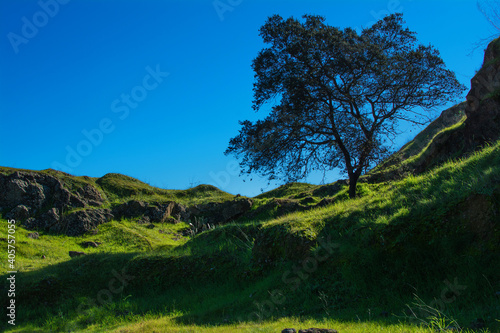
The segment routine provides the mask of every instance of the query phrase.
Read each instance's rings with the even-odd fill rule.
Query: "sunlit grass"
[[[332,196],[333,203],[324,207],[259,221],[238,221],[189,237],[179,235],[186,224],[155,224],[155,228],[149,229],[133,220],[114,221],[100,225],[97,233],[71,237],[41,232],[39,239],[27,238],[29,232],[21,227],[16,230],[19,288],[23,288],[20,313],[31,322],[20,320],[16,332],[57,331],[112,332],[279,332],[284,328],[328,327],[343,332],[432,332],[427,328],[393,317],[381,319],[367,311],[375,304],[401,316],[409,297],[416,292],[429,300],[442,294],[444,280],[456,278],[469,289],[447,311],[456,314],[461,323],[486,314],[495,319],[493,311],[498,302],[494,295],[499,283],[491,278],[494,267],[482,267],[480,260],[499,251],[492,241],[480,243],[469,235],[457,219],[450,221],[463,202],[472,196],[483,195],[489,200],[495,200],[500,184],[500,142],[466,158],[447,163],[427,173],[391,182],[375,184],[359,183],[360,197],[350,200],[345,187]],[[310,256],[315,256],[322,249],[314,242],[323,237],[330,237],[339,244],[338,250],[321,263],[321,268],[301,280],[300,288],[291,292],[283,279],[283,271],[292,271],[300,261],[286,257],[302,239],[311,243]],[[107,289],[114,271],[126,269],[137,278],[120,293],[113,295],[113,303],[88,307],[82,313],[76,310],[79,305],[96,298],[99,292]],[[255,304],[269,299],[269,293],[276,289],[284,289],[289,303],[261,320],[248,321],[246,315],[256,310]],[[256,242],[270,247],[260,249],[271,253],[272,262],[264,268],[253,260]],[[47,277],[58,286],[61,295],[45,289]],[[80,244],[85,241],[101,242],[100,247],[83,249]],[[86,257],[71,259],[67,251],[86,251]],[[1,267],[6,270],[7,256],[3,251]],[[0,238],[7,238],[7,228],[0,228]],[[272,199],[264,198],[257,201],[260,206]],[[199,188],[200,192],[211,193],[211,188]],[[31,290],[41,294],[38,299],[31,295]],[[43,305],[44,297],[49,297],[48,305]],[[306,315],[295,318],[302,310]]]

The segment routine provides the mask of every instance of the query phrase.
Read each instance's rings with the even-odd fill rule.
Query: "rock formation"
[[[465,126],[465,134],[468,140],[476,144],[480,144],[497,140],[500,136],[500,37],[489,44],[485,52],[483,66],[471,80],[471,89],[467,96],[467,105],[465,111],[467,118]]]

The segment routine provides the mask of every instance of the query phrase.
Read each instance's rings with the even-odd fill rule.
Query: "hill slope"
[[[34,171],[0,168],[0,206],[2,211],[0,239],[6,249],[9,241],[8,220],[16,218],[16,305],[17,325],[13,327],[2,321],[1,327],[13,332],[78,331],[142,332],[147,331],[185,332],[278,332],[289,326],[304,328],[314,326],[335,328],[342,332],[432,332],[464,328],[485,332],[500,332],[500,227],[500,143],[494,130],[499,111],[497,95],[484,88],[484,80],[474,80],[464,111],[468,119],[459,118],[463,105],[451,110],[454,121],[444,122],[445,117],[434,123],[385,163],[372,171],[359,185],[358,198],[349,200],[345,180],[321,186],[298,183],[286,185],[252,199],[232,196],[206,184],[183,192],[158,189],[126,176],[111,173],[101,178],[76,177],[52,170]],[[498,41],[494,41],[488,49],[485,64],[478,76],[496,70]],[[2,270],[9,270],[8,252],[2,252]],[[86,252],[79,257],[69,257],[69,251]],[[2,305],[6,308],[10,300],[3,296]],[[2,295],[6,295],[10,286],[3,285]],[[485,130],[474,136],[473,128]]]

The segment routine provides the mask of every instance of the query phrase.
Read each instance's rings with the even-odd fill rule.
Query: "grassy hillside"
[[[482,332],[496,332],[500,330],[499,274],[500,270],[500,232],[498,222],[500,202],[500,142],[466,158],[449,162],[424,174],[406,177],[398,181],[360,184],[359,198],[349,200],[343,183],[320,186],[292,184],[258,197],[250,214],[260,209],[257,217],[245,216],[235,222],[188,237],[183,235],[186,224],[158,224],[151,230],[132,221],[116,221],[99,226],[98,233],[75,237],[41,233],[39,239],[28,238],[28,232],[21,227],[16,231],[18,276],[17,283],[18,325],[8,331],[21,332],[45,331],[186,332],[280,332],[284,327],[306,328],[314,326],[335,328],[341,332],[429,332],[448,326],[472,327],[484,320],[488,328]],[[131,197],[152,198],[175,198],[192,202],[200,200],[221,200],[231,196],[211,187],[203,186],[188,191],[169,191],[157,189],[127,177],[111,174],[99,179],[68,177],[77,187],[79,181],[96,183],[110,200],[124,200]],[[71,250],[83,251],[83,241],[101,242],[100,247],[85,249],[88,255],[72,259],[66,254]],[[286,205],[305,208],[284,215],[278,210]],[[6,270],[7,256],[5,250],[2,254],[2,269]],[[1,228],[0,239],[6,243],[6,228]],[[318,205],[326,197],[325,205]]]
[[[0,167],[0,174],[9,175],[17,171],[31,172],[50,175],[59,179],[68,190],[75,191],[88,184],[92,185],[102,193],[107,200],[108,205],[111,203],[120,203],[132,200],[138,200],[146,202],[156,202],[175,201],[182,204],[189,205],[211,202],[220,202],[232,199],[234,196],[215,187],[210,185],[200,185],[190,189],[184,190],[170,190],[154,187],[139,180],[125,175],[113,173],[107,174],[100,178],[96,178],[84,176],[74,176],[63,172],[50,169],[39,171],[27,170],[4,167]]]

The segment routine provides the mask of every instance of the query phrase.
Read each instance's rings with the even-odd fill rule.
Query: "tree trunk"
[[[355,173],[349,176],[349,198],[351,198],[351,199],[356,197],[356,186],[360,175],[359,175],[356,173]]]

